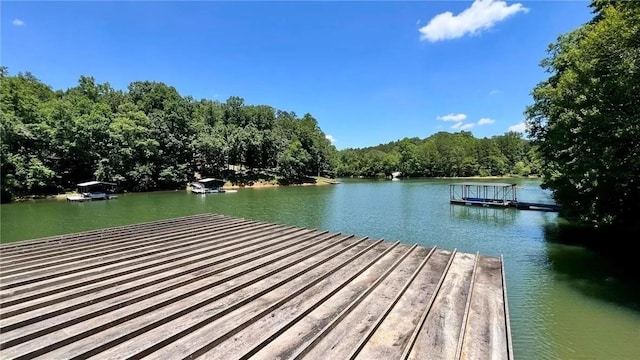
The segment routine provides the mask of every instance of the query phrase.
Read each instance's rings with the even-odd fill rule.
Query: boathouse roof
[[[503,187],[509,187],[516,186],[516,184],[505,183],[481,182],[460,182],[456,183],[453,183],[449,185],[466,186],[484,186]]]
[[[100,185],[111,185],[115,186],[116,184],[114,183],[98,181],[88,181],[90,182],[85,182],[77,184],[77,186],[82,187]]]
[[[205,178],[203,179],[197,180],[195,181],[201,183],[216,182],[225,182],[224,180],[215,178]]]

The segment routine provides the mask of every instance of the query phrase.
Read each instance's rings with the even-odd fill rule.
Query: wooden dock
[[[302,359],[513,359],[502,259],[301,228],[259,222],[210,214],[201,215],[18,242],[0,246],[0,359],[144,359]]]
[[[517,200],[517,184],[500,183],[464,182],[450,184],[450,203],[457,205],[502,208],[515,208],[521,210],[529,210],[551,212],[560,212],[561,208],[556,204],[527,202]]]

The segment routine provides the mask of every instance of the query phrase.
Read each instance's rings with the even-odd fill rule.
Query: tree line
[[[520,133],[510,132],[489,138],[475,138],[471,132],[461,131],[457,133],[440,132],[424,139],[408,138],[382,145],[360,149],[346,149],[339,152],[337,170],[338,176],[357,176],[372,177],[389,176],[392,172],[400,171],[402,176],[419,177],[453,177],[513,175],[524,176],[539,174],[540,162],[534,147]]]
[[[310,114],[299,117],[293,112],[279,110],[267,105],[246,105],[241,97],[232,96],[224,102],[181,96],[175,88],[159,82],[143,81],[132,82],[126,91],[116,90],[107,83],[97,84],[93,77],[81,76],[76,87],[65,90],[54,90],[29,73],[12,76],[4,66],[0,71],[1,162],[0,176],[3,203],[15,196],[56,193],[74,188],[77,183],[89,180],[114,181],[122,190],[143,191],[184,187],[197,173],[207,176],[223,177],[230,167],[266,171],[286,179],[295,180],[309,174],[319,175],[333,170],[337,151],[319,127],[317,120]]]
[[[550,77],[537,85],[532,92],[534,102],[526,111],[531,136],[539,150],[544,178],[543,186],[551,189],[557,201],[563,205],[563,215],[572,221],[599,227],[611,226],[640,229],[638,218],[640,211],[640,1],[619,1],[595,0],[591,2],[594,16],[591,21],[568,33],[562,35],[548,47],[548,56],[540,63]],[[621,236],[620,241],[627,241],[627,237]]]
[[[293,112],[279,110],[267,105],[246,105],[241,97],[232,96],[224,102],[181,96],[175,88],[159,82],[143,81],[132,82],[125,91],[113,89],[108,83],[97,84],[93,77],[81,76],[76,87],[65,90],[54,90],[29,73],[11,76],[6,68],[0,68],[1,159],[0,170],[3,203],[16,196],[59,193],[74,188],[77,183],[89,180],[116,182],[121,190],[140,191],[182,188],[197,175],[229,178],[237,168],[278,178],[286,182],[294,182],[313,175],[378,177],[401,171],[404,176],[422,177],[494,175],[536,175],[540,169],[535,150],[519,133],[508,133],[490,138],[476,138],[469,132],[449,133],[441,132],[425,139],[411,138],[367,148],[337,151],[320,128],[316,119],[309,113],[299,117]]]

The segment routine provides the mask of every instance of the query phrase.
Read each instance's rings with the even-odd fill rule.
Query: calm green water
[[[640,294],[633,286],[617,278],[610,262],[582,248],[557,245],[546,239],[557,225],[556,214],[508,209],[475,208],[449,205],[448,181],[350,181],[334,186],[244,189],[232,194],[193,195],[184,191],[121,195],[117,200],[82,203],[48,200],[1,205],[1,242],[12,241],[208,212],[272,222],[428,245],[494,256],[504,255],[515,353],[517,359],[640,359]],[[549,194],[541,190],[537,181],[520,181],[519,199],[526,201],[550,201]]]

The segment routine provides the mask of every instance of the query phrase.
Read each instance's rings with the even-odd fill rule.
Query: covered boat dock
[[[450,184],[450,197],[451,203],[455,203],[467,205],[488,206],[500,206],[504,207],[508,206],[513,202],[517,202],[517,192],[515,184],[501,183],[464,182]]]
[[[518,200],[517,193],[517,184],[490,182],[461,182],[450,184],[450,203],[460,205],[490,207],[497,207],[506,208],[510,207],[522,210],[532,210],[554,212],[560,211],[560,206],[556,204],[529,202],[523,202]]]
[[[67,201],[77,202],[80,201],[105,200],[112,199],[117,197],[114,193],[114,189],[117,184],[109,182],[97,181],[90,181],[77,184],[77,190],[78,194],[73,194],[66,197]]]
[[[184,217],[0,245],[0,359],[65,358],[189,359],[193,358],[226,359],[509,359],[513,357],[503,262],[501,258],[315,230],[209,214]]]
[[[222,188],[226,182],[224,180],[215,178],[204,178],[195,181],[190,184],[192,193],[201,194],[213,193],[224,192]]]

